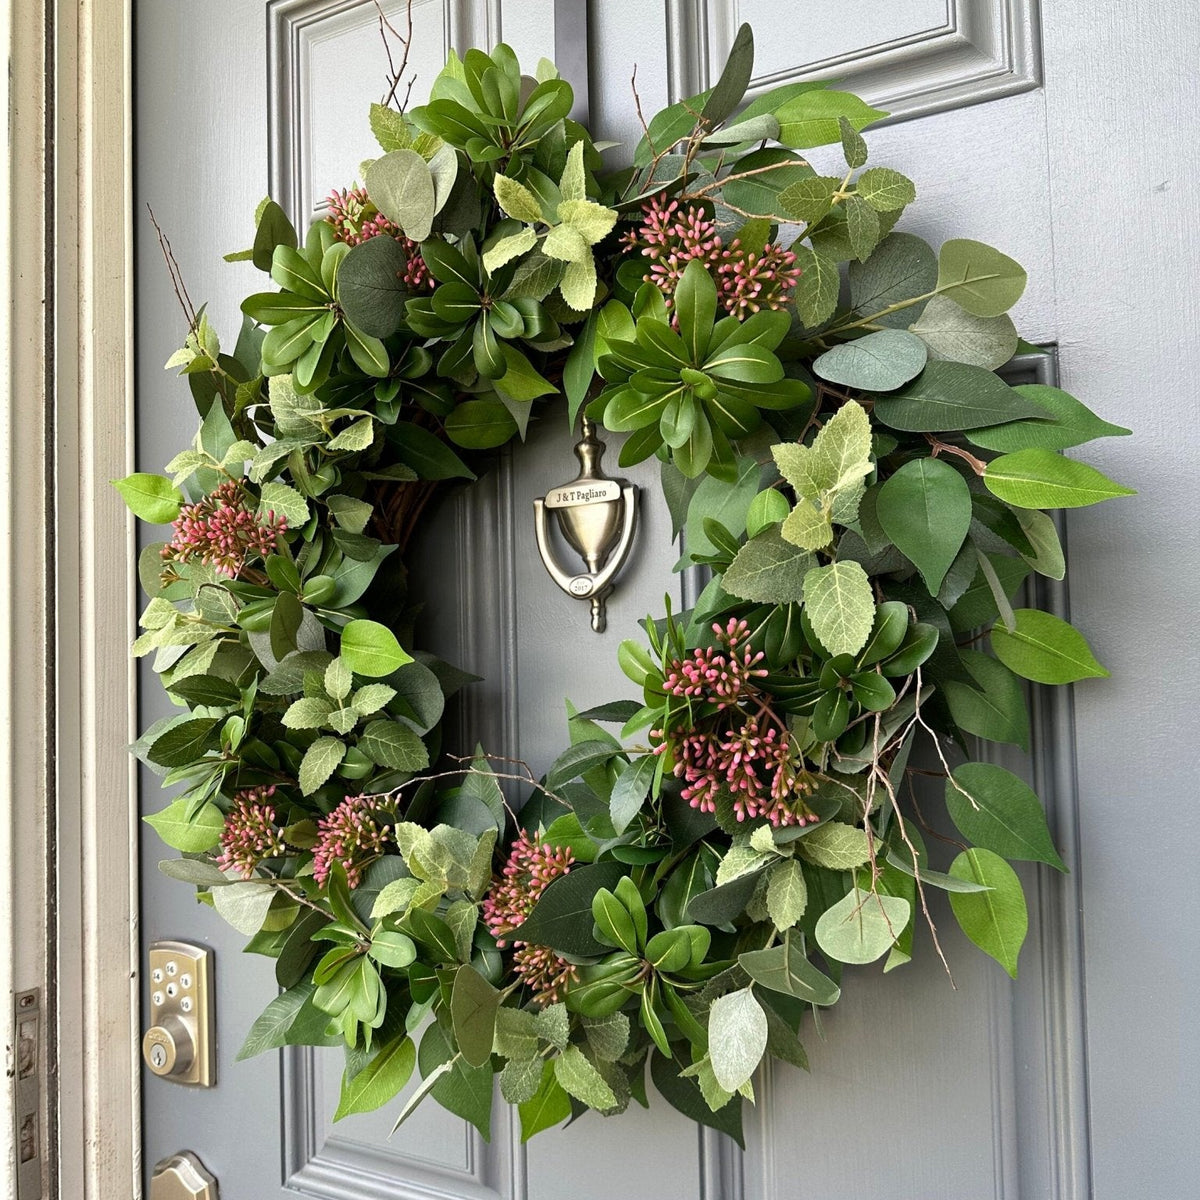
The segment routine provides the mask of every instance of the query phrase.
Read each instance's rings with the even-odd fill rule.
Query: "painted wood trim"
[[[56,342],[58,591],[58,961],[61,1076],[60,1196],[86,1200],[141,1196],[140,1088],[138,1051],[137,812],[134,760],[127,750],[135,731],[134,673],[128,650],[134,633],[133,521],[109,482],[133,469],[131,0],[57,0],[57,81],[56,143],[57,207],[70,234],[57,240]]]
[[[29,1183],[40,1173],[37,1160],[19,1166],[13,1047],[17,1044],[13,994],[35,988],[41,990],[38,1055],[41,1102],[35,1117],[43,1193],[52,1181],[46,1151],[54,1142],[54,1107],[48,1091],[53,1055],[54,974],[51,966],[55,909],[48,902],[51,873],[53,724],[51,714],[53,593],[48,573],[53,541],[52,469],[48,457],[52,379],[45,366],[54,330],[47,301],[53,282],[45,267],[47,248],[53,244],[48,189],[48,115],[51,110],[45,79],[48,38],[47,12],[41,0],[0,6],[0,44],[7,67],[0,89],[6,120],[0,134],[0,157],[8,166],[7,197],[0,209],[0,261],[5,317],[0,323],[0,362],[6,363],[6,393],[0,416],[0,670],[0,784],[5,796],[0,823],[0,990],[6,1063],[5,1082],[0,1091],[0,1195],[16,1196],[19,1177]]]
[[[748,97],[782,84],[812,79],[833,79],[891,114],[888,123],[964,106],[1037,88],[1041,84],[1040,0],[947,0],[947,19],[942,26],[912,33],[826,60],[806,62],[752,79]],[[672,102],[705,89],[719,75],[741,20],[737,0],[667,0],[667,45],[670,98]]]

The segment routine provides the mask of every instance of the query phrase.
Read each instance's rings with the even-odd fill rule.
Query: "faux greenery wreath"
[[[1013,859],[1062,867],[1036,795],[1014,773],[964,757],[978,738],[1028,747],[1023,680],[1055,685],[1106,674],[1079,633],[1053,614],[1012,603],[1027,574],[1063,577],[1064,560],[1049,509],[1091,504],[1129,491],[1058,451],[1120,430],[1053,386],[1011,387],[993,373],[1023,347],[1006,312],[1022,294],[1026,273],[1006,255],[972,240],[928,244],[893,227],[916,190],[898,171],[867,164],[861,128],[882,116],[853,95],[810,83],[770,90],[735,115],[751,75],[752,35],[744,26],[717,86],[655,115],[627,168],[606,172],[588,131],[568,118],[573,93],[548,62],[526,78],[508,46],[451,57],[423,107],[370,113],[383,154],[365,166],[365,187],[335,193],[301,245],[282,209],[265,201],[249,257],[278,287],[244,299],[245,326],[232,356],[191,304],[187,345],[168,363],[188,376],[202,420],[197,438],[158,475],[135,474],[116,484],[139,518],[173,526],[170,541],[146,548],[139,569],[149,600],[138,641],[181,713],[147,730],[136,752],[181,794],[149,823],[184,856],[161,864],[276,962],[280,992],[250,1031],[242,1057],[293,1042],[347,1047],[339,1117],[392,1101],[418,1066],[422,1080],[398,1118],[428,1094],[488,1134],[494,1073],[528,1136],[588,1107],[613,1115],[654,1088],[685,1115],[741,1138],[742,1104],[764,1054],[805,1066],[799,1034],[810,1007],[837,1001],[844,964],[906,963],[931,889],[943,890],[964,933],[1014,977],[1028,919]],[[712,571],[696,609],[652,621],[618,653],[640,696],[569,716],[571,743],[514,814],[485,752],[459,759],[442,746],[444,702],[471,677],[413,648],[400,554],[441,482],[463,479],[562,395],[572,425],[581,411],[620,434],[624,467],[655,456],[686,559]],[[911,780],[940,773],[953,836],[927,851]]]

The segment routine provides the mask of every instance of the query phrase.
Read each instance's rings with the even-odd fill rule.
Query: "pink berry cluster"
[[[749,632],[747,621],[731,618],[723,629],[718,623],[712,627],[718,642],[725,649],[705,648],[694,650],[687,658],[670,662],[664,681],[664,687],[669,695],[716,704],[718,710],[734,704],[753,688],[752,679],[768,675],[767,669],[756,666],[766,657],[762,651],[754,652],[745,643]]]
[[[718,718],[705,730],[691,724],[678,731],[654,730],[651,735],[659,742],[656,753],[672,749],[675,775],[683,779],[682,798],[699,811],[713,812],[721,792],[730,792],[737,821],[765,818],[774,826],[795,825],[817,819],[803,800],[812,789],[786,726],[753,681],[769,673],[757,665],[765,656],[746,645],[750,631],[745,620],[731,619],[724,627],[714,623],[713,630],[721,648],[695,649],[687,658],[669,662],[663,688],[670,695],[716,705]]]
[[[400,243],[406,254],[407,262],[401,277],[406,286],[412,291],[432,291],[434,282],[420,253],[419,243],[405,236],[398,225],[379,212],[362,186],[349,189],[331,191],[326,201],[328,213],[325,220],[333,227],[335,239],[354,246],[377,236],[392,237]]]
[[[250,879],[257,867],[263,860],[284,855],[288,852],[282,829],[278,826],[275,806],[269,802],[275,791],[275,786],[250,788],[238,792],[226,817],[220,840],[222,851],[216,865],[223,871],[234,870],[244,879]]]
[[[280,538],[287,530],[287,520],[271,511],[264,515],[257,514],[253,501],[238,482],[230,480],[223,483],[213,492],[194,504],[184,506],[174,523],[172,540],[160,551],[163,561],[184,563],[198,561],[231,578],[236,578],[251,558],[257,556],[264,558],[277,550]]]
[[[340,863],[345,870],[350,889],[357,887],[361,881],[363,869],[384,852],[386,846],[394,841],[390,826],[378,820],[382,804],[376,799],[360,795],[346,798],[318,822],[318,840],[313,852],[313,873],[318,885],[325,887],[334,863]]]
[[[718,291],[718,300],[725,311],[741,320],[763,309],[785,309],[802,273],[794,251],[768,242],[759,251],[743,246],[740,237],[725,247],[713,221],[697,204],[682,206],[676,198],[665,203],[660,195],[643,205],[644,215],[640,228],[627,236],[628,243],[650,261],[643,280],[654,283],[665,295],[669,309],[672,305],[674,293],[688,263],[696,259],[706,265],[714,277]]]
[[[568,873],[575,858],[569,848],[558,848],[545,844],[541,835],[522,832],[513,845],[501,874],[494,881],[482,905],[484,922],[502,949],[507,946],[506,937],[519,927],[529,915],[545,888],[555,879]],[[543,1003],[552,1003],[562,999],[568,987],[578,979],[576,968],[548,947],[534,946],[514,940],[513,969]]]

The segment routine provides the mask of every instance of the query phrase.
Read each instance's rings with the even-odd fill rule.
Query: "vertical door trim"
[[[0,1195],[30,1194],[40,1177],[41,1193],[49,1195],[48,1147],[54,1142],[54,1108],[50,1102],[47,1006],[52,999],[51,949],[54,912],[48,901],[52,815],[51,627],[53,608],[49,571],[52,542],[50,377],[45,364],[54,329],[48,303],[53,282],[45,257],[53,243],[48,182],[49,117],[53,108],[44,82],[51,28],[43,0],[10,0],[0,6],[0,45],[7,68],[0,89],[6,120],[0,132],[0,156],[7,165],[7,199],[0,209],[0,274],[5,316],[0,323],[0,360],[6,364],[6,393],[0,416],[0,564],[0,726],[0,784],[6,797],[0,810],[0,989],[4,1046],[8,1047],[4,1086],[0,1090]],[[41,999],[32,1079],[17,1081],[15,994],[38,989]],[[34,1152],[23,1164],[17,1160],[21,1146]]]
[[[54,268],[57,278],[55,381],[57,460],[58,831],[57,958],[60,1072],[59,1195],[72,1200],[104,1200],[140,1196],[140,1100],[137,1046],[138,942],[137,808],[134,763],[128,749],[135,731],[134,670],[128,652],[134,629],[133,522],[109,481],[132,470],[132,0],[51,0],[56,8],[56,117],[54,123],[57,209],[62,215]]]

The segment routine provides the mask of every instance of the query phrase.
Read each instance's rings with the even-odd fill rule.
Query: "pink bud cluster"
[[[718,623],[712,627],[718,643],[726,649],[706,648],[694,650],[687,658],[670,662],[663,686],[669,695],[716,704],[719,710],[733,705],[753,688],[752,679],[768,675],[767,669],[756,667],[765,657],[763,651],[753,652],[749,646],[741,644],[748,638],[749,630],[746,621],[731,618],[723,629]]]
[[[250,879],[257,867],[263,860],[284,855],[288,852],[282,829],[278,827],[275,806],[268,802],[275,792],[275,786],[251,788],[238,792],[226,817],[220,840],[222,851],[216,865],[223,871],[234,870],[244,879]]]
[[[765,818],[774,826],[803,824],[816,819],[802,799],[811,789],[801,770],[786,726],[753,681],[769,674],[766,668],[757,666],[765,657],[748,646],[749,628],[745,621],[731,618],[725,626],[713,624],[713,631],[721,648],[695,649],[687,658],[669,662],[663,684],[667,694],[717,706],[718,720],[709,728],[697,728],[694,723],[677,731],[653,730],[651,736],[658,740],[657,754],[672,748],[675,776],[684,779],[681,797],[700,811],[713,812],[720,793],[731,792],[737,821]],[[753,706],[749,714],[740,706]]]
[[[506,937],[519,927],[530,914],[545,888],[555,879],[568,873],[575,857],[569,848],[558,848],[545,844],[541,835],[522,832],[512,847],[504,867],[482,903],[483,920],[501,948],[508,946]],[[548,947],[529,945],[521,941],[513,941],[514,951],[513,960],[515,972],[544,1003],[551,1003],[561,999],[567,989],[577,978],[576,968]]]
[[[184,506],[173,524],[173,538],[161,551],[163,561],[187,563],[196,560],[231,578],[236,578],[253,556],[265,557],[277,551],[280,537],[287,531],[287,520],[270,510],[265,516],[257,513],[239,482],[230,480],[196,503]]]
[[[325,220],[333,227],[335,238],[353,247],[377,236],[391,237],[400,243],[405,252],[407,261],[400,278],[411,291],[432,291],[434,282],[420,253],[419,243],[404,235],[399,226],[379,212],[362,186],[349,189],[331,191],[326,201],[328,212]]]
[[[386,846],[394,841],[390,826],[379,821],[380,804],[373,798],[360,795],[346,798],[318,823],[318,840],[313,852],[313,873],[318,885],[325,887],[334,863],[340,863],[345,869],[349,886],[354,889],[361,881],[363,869],[383,853]]]
[[[740,237],[725,247],[714,223],[697,204],[682,206],[675,198],[665,203],[660,195],[643,205],[645,215],[640,228],[627,236],[628,243],[650,261],[644,280],[655,284],[667,299],[668,308],[672,307],[674,293],[689,261],[702,261],[715,278],[720,306],[740,320],[763,309],[785,309],[802,273],[793,250],[766,242],[760,252],[743,246]]]

